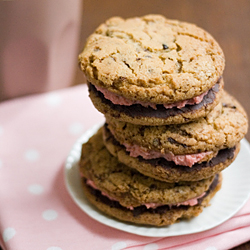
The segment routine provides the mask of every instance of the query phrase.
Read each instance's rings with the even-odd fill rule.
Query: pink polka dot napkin
[[[87,87],[84,85],[39,95],[30,96],[0,103],[0,219],[1,245],[4,250],[89,250],[112,250],[131,249],[135,250],[178,249],[197,249],[202,250],[229,249],[246,241],[250,240],[250,201],[248,201],[240,211],[230,219],[215,228],[202,232],[183,236],[163,237],[144,237],[118,230],[104,225],[86,215],[74,202],[65,187],[64,174],[65,161],[75,141],[87,130],[95,124],[104,122],[104,118],[93,106],[88,97]]]

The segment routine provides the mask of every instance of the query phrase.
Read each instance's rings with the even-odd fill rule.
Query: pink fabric
[[[0,103],[0,228],[2,244],[5,250],[80,250],[85,249],[98,250],[103,249],[108,250],[129,249],[138,250],[169,249],[202,250],[229,249],[246,241],[250,240],[250,201],[232,218],[216,228],[200,233],[183,236],[151,238],[134,235],[105,226],[87,216],[73,201],[66,190],[63,177],[64,165],[65,160],[72,146],[82,133],[94,124],[104,121],[103,116],[95,110],[88,97],[86,86],[79,86],[40,95],[36,95]]]

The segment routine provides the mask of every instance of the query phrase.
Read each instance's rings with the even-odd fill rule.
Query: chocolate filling
[[[104,104],[109,105],[111,109],[115,110],[119,113],[124,113],[128,116],[133,117],[131,118],[138,117],[150,117],[161,118],[165,119],[169,117],[178,115],[186,113],[193,112],[200,109],[204,106],[206,107],[206,106],[210,104],[214,101],[216,97],[216,93],[218,92],[220,88],[219,89],[220,78],[219,80],[208,92],[200,103],[193,105],[186,105],[185,107],[178,109],[180,108],[175,107],[168,109],[166,109],[163,105],[159,104],[158,103],[157,108],[156,110],[150,107],[143,107],[142,105],[138,104],[134,104],[130,106],[120,105],[113,104],[110,100],[106,99],[102,93],[95,88],[96,87],[89,82],[88,81],[89,92],[93,92],[96,96],[97,97],[101,99]]]
[[[231,147],[233,148],[228,148],[220,150],[216,156],[211,159],[211,160],[206,162],[196,163],[191,167],[187,166],[177,165],[172,161],[168,161],[164,158],[148,159],[144,159],[143,157],[139,156],[137,158],[140,162],[144,162],[144,163],[152,165],[154,167],[161,167],[165,169],[169,169],[173,168],[178,171],[183,172],[189,173],[193,171],[197,172],[198,171],[202,169],[202,168],[213,167],[221,163],[223,163],[227,160],[233,159],[236,147]],[[107,123],[106,125],[105,123],[104,128],[108,131],[109,137],[105,139],[111,141],[111,143],[115,145],[123,148],[126,152],[129,157],[129,152],[127,152],[125,146],[120,144],[114,137],[111,133],[107,127]]]
[[[118,201],[114,201],[103,195],[102,195],[101,191],[98,190],[91,187],[92,186],[87,185],[88,188],[91,193],[91,194],[95,196],[97,201],[101,202],[111,207],[112,208],[117,208],[126,211],[130,211],[132,212],[134,217],[136,217],[144,213],[144,212],[148,212],[152,214],[163,214],[167,211],[171,209],[172,210],[188,209],[189,207],[188,205],[172,206],[171,207],[167,205],[160,206],[156,208],[150,208],[148,209],[145,205],[137,206],[139,207],[134,207],[134,211],[122,206]],[[219,181],[219,179],[218,174],[217,174],[214,179],[209,188],[203,197],[198,199],[198,204],[200,205],[205,198],[215,189]]]

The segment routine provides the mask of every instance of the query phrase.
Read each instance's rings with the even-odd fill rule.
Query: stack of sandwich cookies
[[[196,216],[202,212],[204,206],[208,205],[210,200],[218,190],[221,184],[221,176],[217,175],[200,181],[192,182],[166,183],[146,176],[118,161],[118,159],[109,153],[102,140],[102,128],[82,147],[82,154],[80,162],[80,169],[84,190],[87,197],[98,209],[109,215],[124,221],[157,226],[161,226],[173,224],[180,219],[187,219]]]
[[[189,219],[200,214],[223,184],[221,171],[234,161],[240,149],[240,141],[246,133],[248,124],[245,111],[235,98],[224,91],[224,82],[222,76],[225,64],[223,52],[213,37],[203,30],[192,24],[170,20],[158,15],[150,15],[139,18],[122,19],[117,17],[112,18],[97,28],[89,38],[83,51],[79,56],[79,63],[88,81],[89,95],[95,107],[106,116],[106,124],[82,146],[81,158],[79,163],[84,193],[92,204],[106,214],[123,221],[146,225],[163,226],[172,224],[182,219]]]

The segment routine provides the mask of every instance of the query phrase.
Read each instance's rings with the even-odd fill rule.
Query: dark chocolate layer
[[[180,109],[175,107],[168,109],[166,109],[163,105],[159,104],[158,103],[157,108],[156,110],[150,107],[143,107],[142,105],[138,104],[134,104],[130,106],[120,105],[116,105],[112,103],[112,102],[105,98],[103,94],[95,88],[95,86],[88,82],[89,91],[94,93],[97,97],[101,99],[104,104],[109,105],[111,109],[115,110],[120,113],[121,112],[133,118],[135,117],[139,118],[140,117],[152,117],[165,119],[169,117],[178,115],[191,112],[195,112],[195,111],[200,109],[204,106],[206,106],[210,104],[214,101],[216,97],[216,93],[218,93],[220,80],[219,80],[208,92],[204,97],[202,101],[198,104],[190,105],[186,105],[185,107],[181,108]]]
[[[153,166],[160,166],[165,169],[169,169],[174,168],[181,171],[181,172],[185,172],[187,173],[195,171],[196,172],[200,170],[202,168],[213,167],[217,165],[233,158],[236,147],[232,147],[234,148],[228,148],[220,150],[216,156],[209,161],[208,162],[196,163],[191,167],[187,166],[177,165],[173,162],[171,161],[167,161],[167,160],[163,158],[151,159],[147,160],[143,158],[140,156],[137,158],[142,162],[144,162]]]
[[[133,216],[138,216],[144,213],[144,212],[148,212],[154,214],[154,213],[163,214],[167,211],[171,209],[171,210],[188,209],[189,206],[187,205],[174,206],[172,205],[171,207],[167,205],[160,206],[156,208],[150,208],[148,209],[145,205],[137,206],[139,207],[134,207],[134,211],[122,206],[118,201],[111,200],[107,197],[103,195],[102,194],[100,190],[95,189],[90,186],[88,186],[89,189],[91,193],[95,196],[97,200],[111,207],[121,209],[125,211],[129,211],[133,212]],[[214,179],[209,188],[203,197],[198,199],[198,204],[201,204],[204,199],[215,189],[218,184],[219,181],[218,174],[217,174]]]

